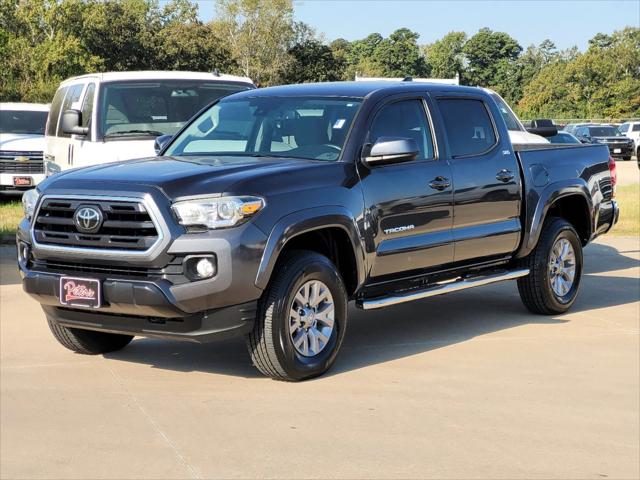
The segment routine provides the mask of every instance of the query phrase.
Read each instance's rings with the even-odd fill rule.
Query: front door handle
[[[429,187],[436,190],[441,191],[442,191],[448,188],[451,184],[450,180],[444,177],[440,176],[438,176],[429,183]]]
[[[501,169],[496,175],[496,179],[500,181],[505,183],[509,182],[514,179],[515,175],[511,171],[506,169]]]

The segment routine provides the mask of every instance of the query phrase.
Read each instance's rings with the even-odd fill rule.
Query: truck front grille
[[[33,226],[35,239],[39,244],[82,248],[142,251],[150,249],[158,239],[159,235],[156,227],[144,204],[138,201],[119,201],[88,199],[45,198],[39,208]],[[102,223],[97,231],[90,233],[82,232],[74,220],[74,214],[82,207],[89,207],[99,210],[102,214]]]
[[[10,151],[2,150],[0,153],[0,173],[25,174],[31,174],[44,173],[43,152],[33,151]]]

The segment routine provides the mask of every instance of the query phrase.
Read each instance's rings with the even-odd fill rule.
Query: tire
[[[537,245],[530,255],[523,260],[523,267],[530,269],[530,275],[518,279],[518,290],[523,303],[532,313],[550,315],[563,313],[569,310],[575,301],[579,290],[583,267],[582,244],[573,226],[565,220],[557,217],[551,217],[545,222]],[[574,251],[574,276],[569,289],[563,294],[557,293],[552,285],[553,274],[550,263],[553,258],[552,250],[554,246],[563,244],[562,240],[567,240]],[[565,288],[568,283],[564,283]]]
[[[628,156],[623,156],[622,159],[624,161],[629,161],[631,160],[631,156],[630,155]]]
[[[257,315],[253,331],[246,336],[246,344],[254,365],[263,374],[276,380],[298,381],[319,376],[326,372],[333,364],[343,341],[347,325],[347,312],[348,296],[340,273],[329,259],[317,253],[308,251],[293,251],[279,261],[272,277],[259,302]],[[307,294],[312,297],[313,285],[317,286],[315,298],[325,298],[315,307],[312,301],[308,314],[295,308],[300,305],[299,301],[308,285]],[[317,352],[312,352],[313,338],[317,338],[315,345]],[[302,312],[296,319],[291,312]],[[333,320],[329,319],[332,304]],[[333,323],[329,335],[328,323]],[[306,342],[299,343],[302,337],[307,338]],[[307,354],[303,354],[305,343]]]
[[[47,319],[51,331],[58,342],[67,349],[80,354],[91,355],[103,354],[120,350],[129,344],[134,336],[80,329],[65,327],[52,320]]]

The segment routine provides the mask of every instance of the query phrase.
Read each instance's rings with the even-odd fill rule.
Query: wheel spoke
[[[318,280],[310,280],[303,284],[298,290],[290,307],[289,322],[289,334],[294,347],[299,354],[312,357],[320,353],[327,345],[332,334],[335,323],[335,308],[333,298],[329,289],[324,283]]]
[[[319,353],[320,349],[317,336],[316,335],[316,329],[312,328],[308,330],[309,348],[310,353],[314,355],[318,353]]]

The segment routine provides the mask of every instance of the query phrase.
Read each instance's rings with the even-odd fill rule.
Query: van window
[[[50,136],[55,136],[60,115],[61,111],[61,106],[67,90],[67,87],[60,87],[55,94],[51,105],[50,112],[48,117],[46,134]]]
[[[628,132],[630,124],[623,124],[617,129],[622,133]]]
[[[492,122],[484,102],[479,100],[458,98],[454,99],[438,99],[438,105],[443,117],[452,158],[458,157],[482,154],[491,148],[497,141]]]
[[[90,125],[93,109],[95,90],[96,86],[95,83],[90,83],[87,87],[81,111],[82,113],[82,126],[87,127]]]
[[[176,133],[185,122],[201,109],[221,97],[250,88],[248,84],[225,84],[217,82],[172,80],[154,80],[150,81],[139,81],[106,83],[101,86],[99,114],[100,133],[104,138],[115,139],[148,137],[152,138],[160,135]]]
[[[415,140],[418,146],[420,152],[416,159],[421,160],[432,158],[434,157],[434,152],[430,129],[422,101],[418,100],[408,100],[392,103],[383,107],[374,120],[370,129],[369,142],[374,143],[381,137],[395,137],[410,138]]]
[[[73,103],[77,102],[80,98],[84,85],[85,84],[77,84],[69,87],[66,95],[62,104],[61,113],[64,113],[65,110],[72,108]],[[63,133],[61,129],[61,124],[58,125],[57,134],[58,137],[70,137],[70,135]]]
[[[640,131],[640,124],[634,124],[632,128],[632,130],[633,132]]]

